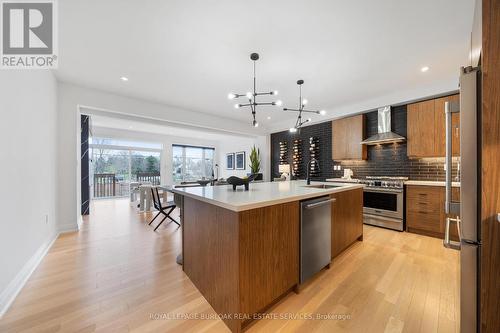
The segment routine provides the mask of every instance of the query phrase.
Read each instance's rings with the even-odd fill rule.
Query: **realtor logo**
[[[2,34],[2,44],[1,67],[5,69],[10,68],[55,68],[57,64],[55,32],[55,4],[53,0],[39,1],[34,1],[28,2],[6,1],[1,1]]]

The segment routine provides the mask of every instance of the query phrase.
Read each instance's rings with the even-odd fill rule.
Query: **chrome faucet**
[[[307,165],[307,171],[306,175],[307,185],[310,185],[310,166],[312,161],[314,161],[318,164],[317,165],[319,171],[319,163],[317,159],[313,157],[314,158],[311,158]]]

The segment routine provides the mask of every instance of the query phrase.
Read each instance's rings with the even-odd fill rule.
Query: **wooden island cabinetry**
[[[217,313],[227,315],[224,321],[233,332],[239,332],[249,319],[233,317],[240,314],[249,317],[257,312],[265,310],[267,306],[298,284],[299,274],[299,205],[297,201],[239,212],[235,212],[191,198],[184,198],[183,250],[183,269],[190,279],[212,306]]]
[[[320,197],[329,196],[337,199],[332,204],[332,241],[331,258],[335,257],[357,240],[362,240],[363,231],[362,210],[362,185],[355,184],[349,185],[345,184],[337,188],[321,189],[308,188],[303,181],[289,182],[259,183],[250,184],[250,191],[234,191],[229,187],[222,186],[218,187],[173,189],[174,193],[183,196],[182,213],[182,226],[183,270],[192,282],[206,299],[232,332],[240,332],[261,313],[266,311],[285,295],[293,290],[299,291],[300,261],[300,205],[300,201]]]
[[[332,258],[334,258],[357,240],[362,240],[363,230],[363,189],[358,189],[349,191],[332,194],[331,197],[336,199],[332,206]]]

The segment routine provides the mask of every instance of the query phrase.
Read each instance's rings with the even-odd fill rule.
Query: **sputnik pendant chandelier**
[[[297,84],[299,87],[299,105],[298,109],[284,108],[283,107],[283,111],[294,112],[298,112],[298,116],[296,121],[295,126],[290,128],[289,131],[293,133],[297,132],[303,125],[311,121],[311,118],[306,118],[308,119],[303,120],[303,113],[313,113],[323,115],[326,113],[324,110],[309,110],[305,109],[305,105],[309,102],[307,100],[302,98],[302,85],[304,84],[304,80],[297,80]]]
[[[253,62],[253,92],[248,92],[245,94],[238,94],[232,93],[228,94],[228,99],[244,98],[248,98],[248,103],[240,104],[235,104],[235,108],[250,107],[252,114],[253,119],[252,124],[254,127],[258,127],[259,123],[257,122],[256,115],[256,110],[258,106],[270,105],[275,106],[273,105],[281,106],[282,102],[279,100],[271,102],[257,102],[258,96],[269,95],[277,95],[279,91],[261,92],[257,92],[256,83],[256,62],[259,58],[259,54],[255,53],[250,54],[250,58]]]

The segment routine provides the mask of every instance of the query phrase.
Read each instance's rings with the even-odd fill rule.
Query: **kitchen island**
[[[299,284],[300,218],[300,200],[328,196],[337,200],[332,205],[332,259],[351,244],[362,239],[362,184],[341,184],[336,186],[326,183],[314,182],[308,187],[305,181],[292,181],[290,182],[275,182],[251,183],[249,192],[240,188],[235,191],[230,186],[201,187],[172,189],[173,192],[183,196],[182,218],[183,270],[227,325],[234,332],[239,332],[247,325]],[[330,185],[321,189],[318,185]]]

